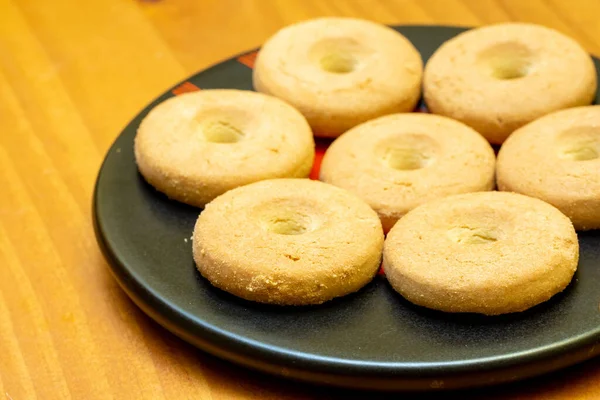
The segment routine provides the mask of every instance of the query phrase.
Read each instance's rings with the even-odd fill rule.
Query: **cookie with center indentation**
[[[574,40],[555,30],[537,25],[521,23],[505,23],[473,29],[461,34],[446,42],[432,55],[425,68],[423,84],[425,101],[430,111],[459,120],[477,130],[492,143],[500,144],[516,129],[546,114],[562,109],[590,104],[594,98],[597,86],[596,70],[589,54]]]
[[[208,204],[197,220],[193,236],[193,255],[198,269],[214,286],[247,300],[280,305],[301,305],[316,304],[357,291],[371,280],[379,268],[384,237],[380,222],[374,211],[356,196],[344,190],[321,182],[305,179],[278,179],[259,182],[231,190]]]
[[[253,74],[253,82],[256,90],[276,96],[290,103],[303,113],[317,136],[336,137],[354,126],[371,119],[387,114],[412,111],[419,99],[422,73],[422,61],[419,53],[405,37],[391,28],[370,21],[348,18],[320,18],[291,25],[279,31],[264,44],[257,57]]]
[[[235,187],[270,178],[305,177],[310,173],[315,153],[312,132],[304,117],[295,108],[276,98],[248,90],[206,90],[184,94],[167,100],[153,108],[140,124],[135,140],[135,157],[140,172],[151,185],[171,198],[189,204],[201,207],[219,195]]]
[[[512,191],[539,198],[555,206],[570,218],[577,230],[600,229],[600,106],[589,106],[569,109],[550,114],[535,121],[514,132],[500,149],[497,166],[497,179],[499,190]]]
[[[556,208],[538,199],[507,192],[482,192],[452,196],[425,204],[408,213],[388,233],[384,248],[384,270],[392,287],[413,304],[448,312],[478,313],[492,315],[523,311],[547,300],[564,289],[569,284],[577,267],[579,251],[576,233],[569,219]]]
[[[464,124],[444,117],[428,114],[407,113],[385,116],[357,126],[336,139],[328,149],[321,164],[320,177],[323,181],[349,190],[364,199],[379,215],[386,231],[390,229],[396,221],[413,208],[428,201],[453,194],[491,190],[494,186],[495,155],[492,148],[482,136]]]

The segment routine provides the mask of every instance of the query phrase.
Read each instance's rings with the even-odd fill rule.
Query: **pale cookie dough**
[[[306,177],[310,173],[315,153],[313,136],[305,118],[295,109],[277,98],[249,91],[231,90],[204,90],[174,97],[156,106],[144,119],[140,125],[135,140],[135,155],[140,172],[151,185],[171,198],[195,206],[202,207],[220,194],[239,186],[269,178]]]
[[[280,305],[303,305],[316,304],[357,291],[371,280],[379,269],[384,237],[379,219],[366,203],[347,191],[316,181],[305,179],[279,179],[259,182],[229,191],[208,204],[197,220],[193,236],[193,255],[199,271],[216,287],[247,300]]]
[[[444,43],[433,55],[425,67],[423,86],[426,104],[431,112],[447,116],[463,122],[477,130],[492,143],[500,144],[516,129],[535,119],[551,112],[566,108],[590,104],[595,96],[597,84],[596,71],[591,58],[577,42],[555,30],[537,25],[521,23],[506,23],[469,30]]]
[[[516,192],[541,199],[555,206],[571,219],[577,230],[600,229],[600,106],[588,106],[569,109],[553,113],[537,120],[514,132],[500,149],[497,167],[497,182],[500,190]]]
[[[380,216],[385,231],[389,230],[399,218],[418,205],[434,199],[460,193],[491,190],[494,186],[495,155],[492,148],[482,136],[464,124],[444,117],[428,114],[409,113],[384,116],[357,126],[336,139],[328,149],[321,164],[320,176],[321,180],[346,189],[361,196]]]
[[[463,312],[493,315],[523,311],[549,299],[568,285],[577,267],[579,252],[577,237],[570,220],[554,207],[540,200],[513,193],[499,192],[485,192],[452,196],[425,204],[411,211],[394,226],[387,236],[384,251],[384,271],[394,289],[411,302],[418,305],[447,312]]]
[[[316,136],[335,137],[356,125],[371,119],[391,113],[412,111],[419,99],[423,65],[420,54],[406,38],[391,28],[365,20],[346,18],[320,18],[291,25],[279,31],[264,44],[257,57],[254,70],[253,80],[256,90],[282,98],[300,110],[308,120]]]

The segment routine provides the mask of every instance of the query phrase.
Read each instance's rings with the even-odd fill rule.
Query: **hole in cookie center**
[[[313,230],[310,217],[309,216],[292,210],[284,209],[280,209],[266,215],[263,222],[266,229],[271,232],[283,235],[300,235]]]
[[[217,143],[234,143],[240,141],[244,137],[244,133],[239,129],[227,121],[217,120],[210,120],[202,123],[201,129],[203,134],[207,141]]]
[[[509,80],[521,78],[527,76],[530,72],[533,58],[531,50],[522,44],[515,42],[505,42],[494,45],[478,54],[478,64],[485,70],[487,74],[494,78],[501,80]]]
[[[262,201],[252,208],[251,214],[252,220],[256,222],[258,228],[270,232],[281,235],[302,235],[314,231],[322,226],[324,219],[319,204],[304,198],[291,198],[286,195],[280,198],[272,198],[266,201]]]
[[[376,150],[385,164],[391,168],[398,170],[415,170],[423,168],[431,164],[437,152],[438,144],[431,137],[421,134],[403,134],[388,138],[379,144]]]
[[[569,129],[563,132],[557,137],[558,146],[558,157],[565,160],[576,161],[583,161],[594,160],[600,158],[600,127],[590,126],[582,126]]]
[[[385,160],[390,167],[399,170],[413,170],[422,168],[429,164],[430,158],[415,148],[390,148],[385,156]]]
[[[295,218],[295,216],[284,216],[272,219],[268,223],[268,229],[272,232],[279,234],[286,235],[299,235],[307,232],[308,228],[306,223],[302,220]]]
[[[342,74],[352,72],[355,68],[357,62],[353,55],[346,52],[341,51],[339,52],[334,52],[324,55],[320,60],[320,65],[322,69],[328,72]]]
[[[358,69],[361,64],[370,58],[371,51],[364,43],[350,37],[331,37],[318,40],[308,51],[308,59],[321,70],[333,74],[345,74],[350,73]]]
[[[498,233],[493,229],[483,228],[477,227],[461,226],[450,229],[447,232],[448,237],[453,241],[460,244],[485,244],[495,242],[498,240]]]

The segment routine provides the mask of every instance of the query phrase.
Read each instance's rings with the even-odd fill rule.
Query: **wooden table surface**
[[[553,27],[577,39],[590,52],[600,54],[600,0],[462,0],[389,1],[385,0],[165,0],[159,1],[109,0],[0,0],[0,399],[18,400],[41,399],[281,399],[350,398],[352,393],[297,384],[252,372],[215,359],[189,346],[155,324],[132,304],[113,280],[95,242],[90,214],[92,189],[103,156],[123,126],[153,98],[183,78],[219,60],[257,46],[278,29],[295,21],[323,15],[357,16],[385,23],[479,25],[505,21],[528,21]],[[527,382],[462,394],[463,399],[600,399],[600,358],[572,368]]]

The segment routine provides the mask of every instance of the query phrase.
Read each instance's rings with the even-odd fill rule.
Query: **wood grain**
[[[600,55],[599,0],[411,0],[164,0],[160,1],[88,0],[79,3],[68,0],[0,0],[0,257],[0,399],[18,400],[41,399],[278,399],[349,398],[353,393],[292,383],[241,369],[213,358],[180,341],[148,319],[127,299],[110,276],[94,239],[90,214],[92,188],[102,157],[123,126],[154,97],[179,80],[221,59],[254,47],[284,25],[307,18],[329,15],[357,16],[385,23],[477,25],[507,21],[528,21],[551,26],[579,40],[586,49]],[[600,359],[552,375],[496,389],[463,393],[463,399],[600,399]]]

